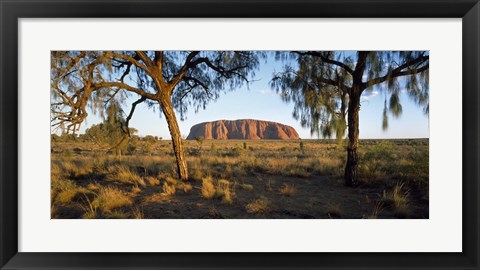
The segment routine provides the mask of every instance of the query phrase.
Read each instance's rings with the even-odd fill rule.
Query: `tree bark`
[[[340,120],[341,122],[340,127],[337,127],[336,137],[337,139],[337,144],[342,147],[345,133],[347,127],[346,124],[346,119],[347,115],[346,113],[347,101],[346,99],[347,93],[345,90],[341,90],[340,101],[341,101],[340,110]],[[338,122],[337,125],[339,125]]]
[[[357,185],[358,181],[358,162],[359,164],[358,156],[359,134],[359,121],[360,99],[360,94],[354,92],[358,91],[351,91],[355,93],[350,96],[348,106],[348,135],[347,160],[344,177],[345,179],[345,185],[351,187]]]
[[[188,171],[183,143],[181,136],[180,130],[178,124],[175,113],[173,109],[172,103],[169,97],[165,97],[159,100],[164,114],[166,118],[170,133],[171,134],[173,147],[176,159],[178,174],[179,178],[184,181],[188,181]]]

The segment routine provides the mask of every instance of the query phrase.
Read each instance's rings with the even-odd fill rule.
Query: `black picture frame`
[[[479,71],[480,5],[478,0],[301,0],[196,0],[142,0],[101,1],[81,0],[64,1],[50,0],[0,0],[1,31],[0,60],[0,207],[0,265],[1,269],[161,269],[260,269],[264,268],[279,269],[298,269],[302,268],[327,269],[479,269],[479,204],[479,124]],[[30,253],[18,252],[18,125],[18,18],[84,18],[94,17],[117,18],[144,17],[248,17],[280,18],[285,17],[323,17],[422,18],[462,18],[463,54],[463,90],[462,94],[463,180],[463,252],[457,253]]]

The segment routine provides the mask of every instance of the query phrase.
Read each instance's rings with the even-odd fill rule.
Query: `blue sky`
[[[269,58],[267,63],[261,62],[260,69],[256,72],[255,81],[251,83],[248,90],[246,86],[221,95],[219,99],[208,104],[205,110],[201,109],[196,113],[192,107],[186,114],[186,118],[183,122],[178,118],[180,129],[183,136],[187,136],[191,127],[198,123],[223,119],[229,120],[242,119],[255,119],[278,122],[294,127],[303,139],[317,138],[317,134],[311,135],[308,127],[304,128],[292,117],[293,103],[286,103],[281,100],[280,95],[270,88],[269,83],[274,71],[282,71],[282,63]],[[424,114],[422,108],[417,106],[408,96],[405,92],[401,92],[400,98],[404,113],[397,120],[389,116],[389,127],[387,131],[382,130],[382,116],[385,97],[381,88],[363,94],[360,115],[360,138],[364,139],[371,138],[429,138],[428,116]],[[139,136],[152,135],[168,139],[170,138],[166,121],[157,108],[155,112],[144,104],[139,104],[129,126],[138,129]],[[82,134],[87,127],[102,121],[99,117],[90,112],[86,122],[81,129]],[[133,95],[128,101],[129,104],[139,98]],[[130,104],[124,109],[130,111]]]

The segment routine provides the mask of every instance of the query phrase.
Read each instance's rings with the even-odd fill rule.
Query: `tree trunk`
[[[340,116],[339,123],[337,123],[337,129],[336,133],[337,143],[340,146],[342,146],[345,133],[347,127],[346,122],[346,116],[347,99],[346,101],[347,92],[343,90],[341,90]]]
[[[173,108],[172,103],[169,97],[165,97],[160,100],[161,107],[164,114],[166,118],[170,133],[172,138],[172,142],[177,164],[178,175],[181,180],[186,181],[188,180],[188,172],[183,143],[180,132],[177,120]]]
[[[350,96],[348,106],[348,138],[347,157],[347,161],[345,169],[345,185],[350,187],[352,186],[356,186],[358,182],[358,162],[359,164],[358,155],[359,133],[359,121],[360,99],[360,94],[354,93]]]

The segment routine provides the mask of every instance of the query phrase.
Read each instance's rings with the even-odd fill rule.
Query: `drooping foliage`
[[[353,76],[355,71],[361,70],[360,79],[360,92],[379,90],[386,98],[382,125],[384,130],[388,128],[388,115],[399,117],[403,111],[399,96],[401,91],[406,92],[418,105],[423,107],[425,113],[428,114],[429,72],[428,74],[429,55],[428,51],[379,51],[365,52],[366,56],[363,69],[357,69],[358,53],[353,51],[303,51],[299,52],[276,52],[276,58],[286,63],[283,70],[274,74],[270,86],[277,91],[286,102],[292,102],[294,106],[293,116],[305,127],[310,127],[312,133],[324,137],[343,137],[345,133],[347,108],[350,93],[353,87]]]
[[[93,142],[102,147],[106,145],[110,151],[111,150],[120,155],[125,152],[127,147],[129,138],[124,130],[125,126],[125,120],[123,116],[123,111],[120,106],[119,102],[112,102],[106,109],[106,119],[101,123],[93,125],[89,128],[86,129],[84,137],[88,140]],[[129,127],[129,131],[128,134],[134,135],[137,131],[135,128]]]
[[[403,111],[399,96],[403,88],[415,102],[424,108],[425,113],[428,113],[429,52],[425,51],[377,51],[335,52],[302,51],[304,52],[283,52],[277,53],[277,58],[284,59],[290,59],[293,64],[286,63],[284,70],[275,74],[270,85],[281,94],[285,101],[293,101],[295,107],[293,116],[299,120],[303,126],[309,126],[312,132],[330,138],[334,130],[338,140],[342,139],[347,128],[348,134],[347,159],[345,169],[345,185],[350,186],[356,186],[358,182],[358,166],[360,158],[358,153],[359,139],[359,113],[361,105],[361,96],[366,91],[372,91],[375,87],[386,96],[389,95],[389,103],[385,99],[383,114],[382,127],[385,131],[388,127],[388,112],[395,117],[399,117]]]
[[[271,86],[278,91],[285,102],[293,102],[294,106],[293,117],[299,121],[303,127],[310,127],[312,134],[325,137],[330,137],[334,134],[338,137],[343,137],[345,129],[345,118],[347,97],[344,85],[348,85],[351,78],[345,69],[339,69],[321,59],[340,58],[342,54],[335,55],[335,52],[276,52],[276,59],[286,61],[283,71],[275,73],[271,82]],[[343,60],[350,69],[352,65],[352,61],[351,57],[347,57]]]

